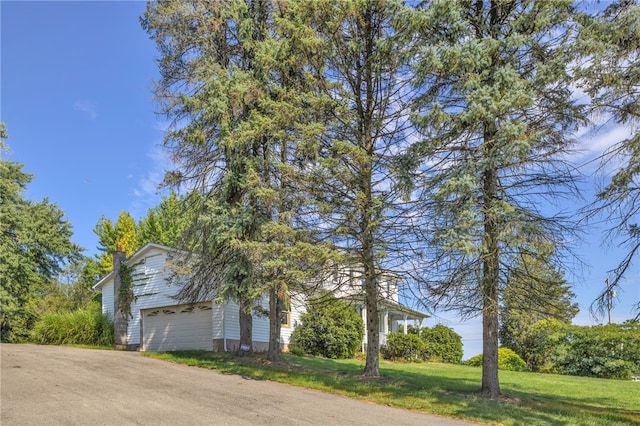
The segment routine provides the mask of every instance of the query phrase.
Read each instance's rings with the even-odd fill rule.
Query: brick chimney
[[[121,274],[120,276],[121,265],[126,259],[126,253],[124,252],[118,247],[113,254],[114,298],[114,343],[116,347],[126,348],[128,345],[127,333],[128,325],[128,313],[120,311],[119,306],[121,282]]]

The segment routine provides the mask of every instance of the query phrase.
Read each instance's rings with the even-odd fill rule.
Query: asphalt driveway
[[[0,422],[3,426],[20,425],[281,425],[432,425],[450,426],[471,424],[465,422],[382,406],[266,381],[248,380],[238,376],[146,358],[135,352],[106,351],[50,346],[1,344],[0,349],[1,354],[0,403]]]

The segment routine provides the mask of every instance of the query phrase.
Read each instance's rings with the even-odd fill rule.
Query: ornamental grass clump
[[[101,313],[100,303],[93,302],[85,309],[80,309],[70,312],[56,312],[43,314],[35,325],[32,331],[31,336],[32,341],[39,344],[74,344],[108,346],[113,344],[113,325],[109,317]]]

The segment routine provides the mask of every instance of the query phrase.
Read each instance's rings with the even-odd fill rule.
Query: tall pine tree
[[[293,213],[301,202],[297,189],[299,170],[316,151],[311,144],[303,142],[319,130],[313,123],[315,97],[307,80],[314,77],[304,69],[305,50],[312,41],[288,18],[293,12],[286,4],[263,0],[222,2],[176,1],[149,4],[142,22],[144,27],[156,41],[161,55],[159,63],[162,77],[157,86],[156,94],[173,125],[164,139],[176,164],[175,170],[167,175],[165,183],[185,186],[193,191],[189,201],[195,210],[194,219],[187,231],[184,249],[193,254],[190,284],[184,287],[180,296],[185,299],[196,300],[215,297],[237,301],[240,306],[241,344],[251,345],[251,312],[263,294],[270,294],[271,335],[269,358],[277,360],[280,348],[279,335],[280,313],[286,306],[290,287],[300,287],[315,263],[323,264],[328,253],[326,247],[314,243],[309,233],[298,229]]]
[[[431,227],[425,231],[438,262],[431,272],[435,275],[425,289],[428,297],[446,307],[460,309],[464,314],[482,314],[483,345],[482,396],[497,397],[501,394],[498,377],[499,300],[515,260],[526,254],[537,259],[536,240],[561,248],[571,227],[565,227],[560,213],[553,211],[553,199],[573,191],[573,171],[566,159],[573,142],[572,133],[585,119],[582,111],[572,100],[571,79],[566,66],[573,61],[570,47],[575,35],[571,25],[575,15],[571,1],[495,0],[433,1],[420,7],[411,21],[417,32],[418,50],[415,57],[417,83],[423,90],[413,119],[423,137],[411,146],[405,164],[420,163],[421,178],[415,182],[416,193],[433,213]]]
[[[334,105],[326,117],[327,128],[322,137],[314,187],[310,192],[315,195],[317,227],[331,241],[350,257],[351,267],[362,274],[366,320],[367,352],[364,375],[379,376],[379,319],[378,306],[382,293],[379,287],[384,274],[395,272],[393,253],[398,253],[398,236],[402,231],[398,212],[402,195],[396,190],[392,173],[393,157],[406,136],[409,101],[411,97],[409,80],[406,74],[404,41],[401,37],[403,28],[395,19],[404,6],[397,1],[328,1],[304,2],[308,10],[306,21],[322,42],[316,53],[314,72],[321,83],[317,92],[330,98]]]
[[[620,288],[632,262],[640,252],[640,222],[638,218],[640,211],[640,134],[637,129],[640,122],[640,35],[640,3],[636,0],[617,0],[608,5],[603,11],[593,16],[583,16],[578,45],[583,56],[578,68],[579,85],[591,98],[591,109],[602,116],[609,117],[611,121],[630,130],[630,136],[616,142],[603,156],[603,168],[613,166],[615,170],[610,180],[596,193],[597,201],[592,205],[591,214],[603,213],[611,225],[605,239],[627,248],[626,255],[612,271],[613,276],[608,285],[592,305],[592,312],[599,316],[606,311],[611,292]],[[636,315],[640,317],[640,300],[636,300]]]

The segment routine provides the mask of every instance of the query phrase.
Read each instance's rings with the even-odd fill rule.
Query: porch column
[[[404,321],[404,334],[407,335],[408,333],[408,317],[405,313],[403,317]]]
[[[384,312],[383,331],[385,337],[389,332],[389,314],[388,310],[385,310]]]

